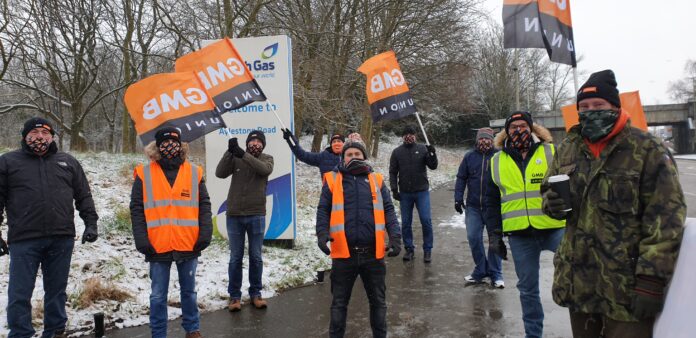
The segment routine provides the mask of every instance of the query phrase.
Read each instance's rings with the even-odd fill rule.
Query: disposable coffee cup
[[[95,330],[94,328],[95,337],[100,338],[98,337],[103,337],[105,332],[104,331],[105,327],[104,326],[104,314],[101,312],[99,312],[94,314],[94,320]]]
[[[572,204],[569,181],[570,179],[568,175],[563,174],[561,175],[556,175],[549,177],[548,181],[553,191],[559,194],[564,201],[567,208],[563,211],[567,212],[572,210]]]
[[[323,270],[319,270],[321,271],[317,271],[317,282],[321,283],[324,282],[324,277],[325,271]]]

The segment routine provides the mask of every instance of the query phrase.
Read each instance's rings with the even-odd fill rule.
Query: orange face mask
[[[344,143],[339,140],[334,140],[331,145],[331,147],[334,153],[336,154],[340,154],[342,150]]]

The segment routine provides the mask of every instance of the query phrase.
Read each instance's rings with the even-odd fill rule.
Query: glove
[[[195,244],[193,250],[195,252],[201,252],[207,248],[210,244],[210,241],[204,241],[198,240]]]
[[[150,255],[148,256],[156,255],[157,253],[153,246],[149,243],[148,242],[147,246],[141,247],[136,248],[139,252],[147,256]]]
[[[566,206],[564,201],[559,194],[551,190],[547,190],[543,196],[543,204],[542,208],[549,217],[559,220],[564,220],[567,216],[567,212],[563,211],[569,208]]]
[[[288,129],[281,129],[283,134],[283,137],[288,143],[290,138],[294,138],[294,136],[292,132]]]
[[[461,201],[456,201],[455,204],[455,209],[459,214],[463,214],[463,212],[466,208],[465,204]]]
[[[91,226],[86,226],[85,230],[83,234],[81,243],[84,244],[87,242],[91,243],[96,241],[98,237],[98,232],[97,227],[98,226],[95,225]]]
[[[392,192],[393,199],[399,201],[400,201],[400,193],[398,191],[394,190]]]
[[[659,278],[642,275],[637,275],[632,302],[633,315],[639,319],[644,319],[655,318],[657,314],[661,312],[664,304],[664,292],[665,284],[663,280]]]
[[[326,255],[330,255],[331,251],[327,244],[329,241],[333,241],[330,239],[329,235],[325,233],[322,233],[317,235],[318,241],[318,246],[322,252],[324,252]]]
[[[399,255],[401,251],[401,245],[400,240],[390,238],[388,247],[389,251],[387,255],[389,257],[395,257]]]
[[[8,254],[9,254],[9,249],[7,244],[0,236],[0,256],[2,256]]]
[[[228,140],[228,152],[230,152],[233,156],[238,157],[240,158],[244,156],[245,151],[238,145],[238,141],[237,138],[232,138]]]
[[[436,152],[435,148],[433,147],[435,146],[430,145],[426,145],[426,148],[429,154],[434,155]]]
[[[507,260],[507,249],[503,239],[503,236],[499,229],[492,232],[489,236],[489,249],[504,260]]]

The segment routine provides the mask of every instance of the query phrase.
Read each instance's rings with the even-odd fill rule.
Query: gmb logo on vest
[[[187,189],[183,189],[181,193],[181,196],[184,197],[191,197],[191,194],[189,190]]]
[[[531,182],[533,184],[538,184],[542,183],[543,177],[544,177],[544,173],[540,172],[534,172],[536,173],[532,173],[532,177]]]

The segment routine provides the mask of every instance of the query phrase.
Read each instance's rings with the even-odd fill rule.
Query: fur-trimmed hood
[[[151,141],[148,145],[144,147],[144,152],[148,159],[152,161],[157,161],[161,159],[161,155],[155,141]],[[188,156],[189,150],[189,144],[185,142],[181,142],[181,150],[180,157],[186,160]]]
[[[535,143],[541,142],[548,143],[552,143],[553,139],[550,131],[544,127],[538,124],[533,124],[532,131],[532,136]],[[494,139],[494,145],[496,149],[503,149],[508,136],[506,131],[503,130],[497,134]]]

